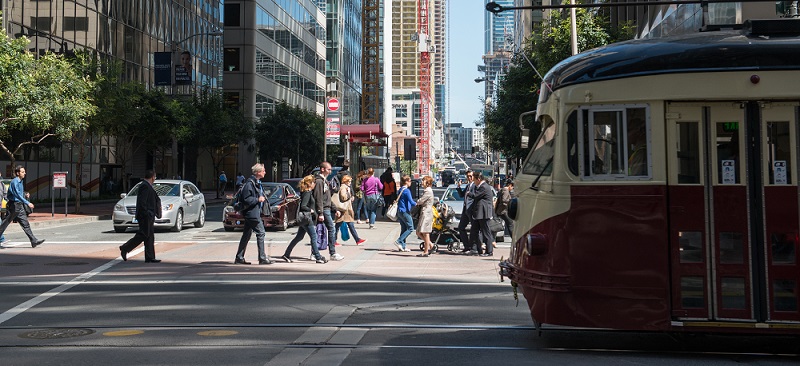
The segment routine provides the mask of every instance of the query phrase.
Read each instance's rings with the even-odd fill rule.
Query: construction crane
[[[417,31],[418,45],[418,50],[420,54],[419,73],[419,84],[421,100],[420,111],[420,116],[421,120],[420,125],[419,148],[420,152],[419,157],[419,169],[420,175],[428,175],[430,167],[430,128],[429,124],[431,100],[430,47],[430,42],[428,28],[428,19],[429,15],[428,4],[428,0],[419,0],[418,5],[418,27]]]

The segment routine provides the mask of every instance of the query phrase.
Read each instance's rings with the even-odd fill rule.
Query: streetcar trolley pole
[[[53,172],[53,182],[51,192],[52,207],[51,210],[51,217],[53,217],[55,212],[55,189],[67,189],[65,197],[65,216],[68,216],[68,201],[69,189],[67,185],[67,178],[68,172]]]

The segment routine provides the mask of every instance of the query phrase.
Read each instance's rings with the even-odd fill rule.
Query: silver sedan
[[[169,228],[173,231],[181,231],[186,223],[191,223],[196,227],[201,227],[205,224],[206,206],[204,195],[193,183],[183,180],[155,180],[154,188],[161,200],[162,206],[162,217],[155,220],[154,228]],[[125,232],[128,227],[138,227],[138,223],[135,218],[136,210],[136,198],[140,185],[147,184],[143,181],[132,188],[128,194],[121,194],[121,198],[115,206],[112,215],[114,230],[119,233]]]

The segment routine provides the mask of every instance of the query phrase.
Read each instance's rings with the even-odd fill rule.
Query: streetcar
[[[499,270],[527,300],[535,326],[547,325],[622,330],[682,332],[800,333],[799,284],[800,280],[798,186],[800,114],[800,20],[747,21],[742,29],[622,42],[585,52],[562,61],[545,75],[535,115],[542,131],[514,180],[518,198],[509,209],[515,224],[511,253]]]

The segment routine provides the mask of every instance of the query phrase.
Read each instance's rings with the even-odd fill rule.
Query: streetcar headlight
[[[544,234],[538,233],[530,233],[525,236],[526,238],[526,250],[528,253],[528,255],[544,255],[547,251],[547,240]]]

